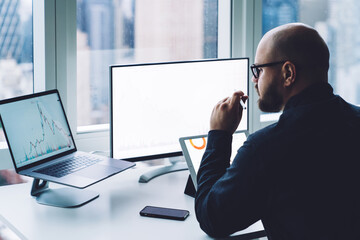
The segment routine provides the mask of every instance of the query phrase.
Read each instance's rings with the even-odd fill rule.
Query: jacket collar
[[[311,85],[298,94],[290,98],[286,104],[284,110],[284,112],[292,108],[313,103],[316,102],[330,98],[333,94],[333,89],[330,84],[326,83],[317,83],[312,85]]]

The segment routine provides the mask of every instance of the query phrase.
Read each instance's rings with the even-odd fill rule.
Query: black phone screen
[[[145,208],[140,211],[140,215],[143,216],[152,217],[169,219],[180,220],[185,220],[189,214],[189,211],[185,210],[168,208],[158,207],[150,206],[146,206]]]

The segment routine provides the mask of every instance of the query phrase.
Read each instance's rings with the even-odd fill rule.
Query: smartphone
[[[189,215],[189,211],[187,210],[176,209],[159,207],[151,206],[147,206],[140,211],[140,215],[143,216],[151,217],[168,219],[179,220],[185,220]]]

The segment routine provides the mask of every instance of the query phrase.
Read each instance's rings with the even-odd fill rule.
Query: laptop
[[[79,151],[77,150],[59,94],[57,90],[51,90],[42,92],[0,101],[0,119],[14,166],[17,173],[23,175],[43,180],[57,183],[78,188],[84,188],[134,166],[134,163]]]
[[[179,140],[183,154],[189,169],[191,178],[196,191],[197,187],[197,175],[204,152],[205,153],[207,141],[207,135],[199,135],[195,136],[182,137]],[[231,164],[236,155],[238,150],[243,144],[246,140],[249,132],[245,131],[237,131],[233,134],[232,149],[232,153],[230,159]]]

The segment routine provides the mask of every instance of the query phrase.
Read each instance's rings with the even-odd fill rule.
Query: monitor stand
[[[67,188],[49,189],[49,182],[35,178],[33,182],[31,191],[31,195],[36,198],[36,201],[41,204],[58,207],[66,208],[70,208],[79,207],[91,201],[99,196],[99,194],[95,192],[89,190],[85,190],[73,188]]]
[[[151,170],[145,173],[140,176],[139,181],[141,183],[146,183],[150,181],[152,179],[158,176],[168,173],[174,172],[176,171],[187,170],[188,168],[183,156],[178,156],[180,157],[171,157],[170,160],[171,165],[162,166],[162,167]]]

